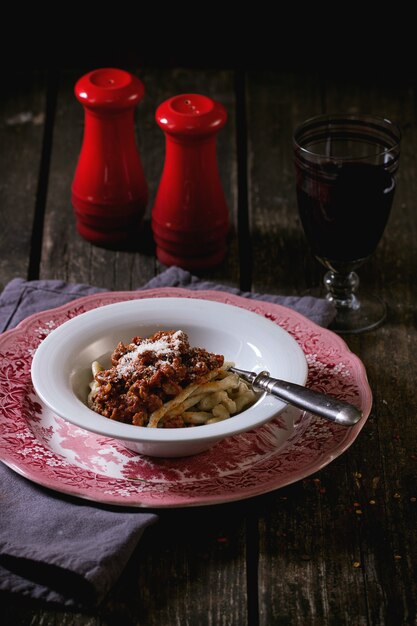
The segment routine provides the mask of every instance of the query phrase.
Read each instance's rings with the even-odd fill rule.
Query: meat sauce
[[[98,386],[90,407],[98,413],[113,420],[140,426],[147,426],[151,414],[177,395],[190,384],[203,382],[209,373],[222,367],[224,360],[224,356],[211,353],[202,348],[190,347],[188,336],[181,330],[175,331],[159,331],[149,338],[134,337],[129,344],[119,343],[111,357],[112,366],[95,374],[95,380]],[[163,427],[185,427],[182,417],[173,415],[164,421]]]

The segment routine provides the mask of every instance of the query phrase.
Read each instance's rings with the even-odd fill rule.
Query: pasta
[[[92,363],[92,379],[88,396],[88,406],[97,413],[114,420],[150,428],[168,428],[191,427],[218,422],[237,414],[255,401],[256,394],[238,375],[229,371],[233,363],[224,361],[224,357],[199,348],[190,347],[186,333],[179,331],[160,331],[148,338],[134,337],[129,344],[119,343],[111,357],[111,368],[105,369],[97,360]]]

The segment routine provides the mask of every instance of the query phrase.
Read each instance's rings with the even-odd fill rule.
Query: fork
[[[352,404],[346,402],[297,384],[270,377],[269,372],[265,371],[258,373],[251,372],[234,367],[230,367],[230,371],[234,372],[251,385],[257,391],[264,391],[275,396],[283,401],[296,407],[310,412],[331,421],[344,426],[353,426],[362,418],[362,412]]]

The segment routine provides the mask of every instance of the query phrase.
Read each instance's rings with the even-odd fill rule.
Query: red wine
[[[373,253],[384,231],[389,216],[395,189],[395,181],[391,174],[382,166],[360,163],[347,163],[340,166],[328,163],[315,170],[306,172],[298,168],[297,173],[297,192],[299,213],[306,236],[314,255],[331,269],[337,269],[335,265],[357,261],[358,265]]]

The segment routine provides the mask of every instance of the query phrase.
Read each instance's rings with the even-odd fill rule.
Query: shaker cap
[[[136,106],[143,97],[144,93],[144,86],[141,80],[127,71],[115,68],[101,68],[92,71],[84,75],[76,82],[74,90],[77,99],[84,105],[90,108],[96,108],[113,110],[129,108]]]
[[[215,133],[225,125],[227,118],[227,113],[225,107],[220,103],[204,95],[192,93],[187,93],[174,96],[160,104],[156,111],[155,118],[158,124],[164,132],[174,135],[203,135]]]

